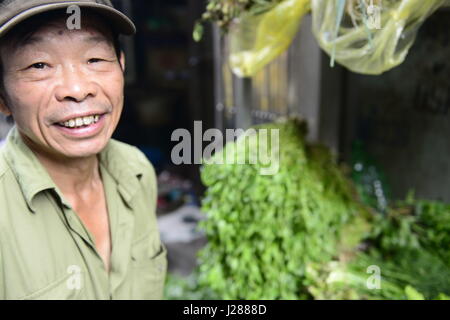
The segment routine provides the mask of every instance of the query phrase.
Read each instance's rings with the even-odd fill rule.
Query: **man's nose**
[[[55,94],[58,101],[69,101],[82,102],[90,96],[95,97],[97,93],[97,87],[93,81],[91,77],[84,73],[77,67],[72,66],[62,70],[61,75],[61,81],[56,90]]]

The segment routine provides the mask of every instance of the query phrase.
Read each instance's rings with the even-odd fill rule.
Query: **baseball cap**
[[[129,35],[133,35],[136,31],[135,25],[133,23],[127,16],[115,8],[109,0],[93,0],[71,1],[33,0],[0,0],[0,38],[15,26],[21,22],[31,17],[41,13],[53,10],[67,8],[73,5],[76,5],[80,7],[82,13],[82,8],[88,8],[104,16],[120,34]]]

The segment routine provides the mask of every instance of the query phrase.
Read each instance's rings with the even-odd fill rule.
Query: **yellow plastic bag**
[[[267,12],[259,15],[247,15],[243,17],[230,28],[229,39],[230,52],[229,61],[233,73],[240,77],[250,77],[254,75],[286,50],[292,42],[299,28],[302,18],[310,9],[310,0],[285,0],[278,4],[273,8]]]
[[[441,6],[445,5],[447,0],[312,0],[313,32],[321,48],[331,56],[332,64],[336,61],[354,72],[373,75],[377,75],[396,67],[404,61],[416,37],[418,30],[425,20]]]

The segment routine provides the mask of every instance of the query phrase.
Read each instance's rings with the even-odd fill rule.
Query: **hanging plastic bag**
[[[380,74],[397,66],[404,61],[416,37],[418,30],[425,20],[441,6],[445,5],[448,0],[312,0],[313,32],[319,44],[331,57],[331,64],[334,65],[334,60],[351,70],[358,73],[376,75]]]
[[[286,50],[292,42],[299,28],[302,18],[310,9],[310,0],[285,0],[276,5],[270,10],[265,13],[257,15],[247,15],[243,17],[230,28],[229,40],[230,52],[229,60],[232,71],[239,77],[250,77],[254,75]]]

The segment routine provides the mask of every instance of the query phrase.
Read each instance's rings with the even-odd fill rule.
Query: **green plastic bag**
[[[257,15],[248,15],[244,16],[230,28],[229,41],[230,51],[229,62],[233,73],[240,77],[250,77],[254,75],[286,50],[292,42],[299,28],[302,18],[310,9],[310,0],[285,0],[278,4],[270,10],[265,13]]]
[[[334,66],[334,60],[354,72],[373,75],[377,75],[396,67],[404,61],[416,37],[418,30],[425,20],[441,6],[448,4],[447,0],[312,0],[313,32],[321,48],[331,56],[331,65]]]

